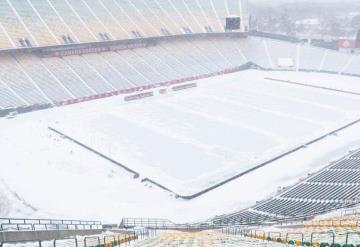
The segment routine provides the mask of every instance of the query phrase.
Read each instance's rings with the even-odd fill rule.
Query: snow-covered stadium
[[[360,198],[360,56],[355,53],[346,53],[313,46],[295,38],[251,31],[248,0],[0,0],[0,148],[1,152],[0,203],[0,242],[1,246],[185,246],[360,246],[360,210],[357,205]]]

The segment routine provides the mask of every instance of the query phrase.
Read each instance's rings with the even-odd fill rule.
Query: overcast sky
[[[339,3],[349,2],[353,2],[355,3],[360,1],[358,0],[250,0],[248,1],[256,3],[260,2],[269,4],[280,3],[284,3],[301,2],[319,2],[324,3],[328,2]]]
[[[337,6],[341,5],[346,6],[359,6],[359,8],[355,7],[354,11],[356,11],[360,12],[360,0],[249,0],[249,1],[251,5],[270,6],[275,6],[283,4],[286,5],[293,4],[299,4],[303,3],[307,5],[311,4],[322,5]]]

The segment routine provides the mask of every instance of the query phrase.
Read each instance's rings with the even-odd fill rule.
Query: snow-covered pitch
[[[284,79],[319,86],[328,86],[349,91],[360,92],[359,79],[345,76],[297,72],[272,72],[250,70],[197,81],[198,87],[182,91],[156,95],[147,99],[125,103],[122,97],[114,97],[80,104],[21,115],[14,119],[0,119],[0,149],[2,153],[4,175],[0,184],[7,192],[0,195],[8,204],[2,215],[30,215],[92,218],[109,220],[118,217],[162,217],[182,221],[202,219],[244,208],[276,191],[277,187],[292,183],[308,172],[323,168],[330,160],[359,145],[360,125],[355,125],[255,171],[192,201],[182,201],[169,196],[165,191],[139,182],[141,178],[150,178],[181,194],[191,194],[210,186],[296,147],[360,118],[360,96],[310,87],[266,80],[265,77]],[[48,127],[54,128],[140,173],[140,179],[133,179],[128,172],[50,131]]]
[[[115,99],[100,105],[96,108],[90,107],[78,113],[64,118],[51,125],[62,132],[140,173],[142,177],[150,178],[178,193],[187,195],[198,191],[255,166],[291,149],[347,124],[359,117],[360,102],[359,97],[345,94],[266,80],[257,72],[241,72],[199,82],[197,88],[186,91],[157,96],[146,100],[125,104]]]

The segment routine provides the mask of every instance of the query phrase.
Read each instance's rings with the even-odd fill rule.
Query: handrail
[[[335,244],[337,240],[341,242],[344,241],[344,235],[346,235],[345,241],[345,245],[340,246],[346,246],[350,243],[349,238],[350,235],[360,235],[360,232],[348,231],[344,233],[338,233],[331,231],[327,231],[317,232],[318,231],[308,232],[306,239],[305,238],[305,234],[302,232],[273,232],[269,231],[271,232],[266,232],[268,237],[267,240],[270,241],[280,242],[288,244],[290,240],[295,241],[301,241],[300,246],[307,246],[303,244],[307,243],[310,244],[309,246],[318,246],[314,240],[315,236],[324,235],[329,235],[331,239],[329,245],[332,246],[331,244]],[[230,235],[239,235],[244,237],[248,237],[263,240],[263,235],[256,234],[256,232],[264,232],[257,229],[252,229],[252,230],[233,227],[230,227],[225,229],[221,229],[221,232]],[[291,235],[296,235],[301,238],[290,238]],[[358,240],[357,242],[351,244],[358,244]],[[255,234],[252,233],[255,232]],[[297,243],[296,244],[298,247]]]
[[[77,238],[66,238],[62,239],[55,239],[53,243],[53,246],[56,246],[56,242],[58,241],[65,240],[74,240],[75,242],[75,247],[78,247],[78,242]]]
[[[289,235],[300,235],[301,237],[301,241],[303,244],[304,240],[304,233],[298,232],[292,232],[288,233],[287,231],[286,236],[286,242],[287,242],[290,240],[288,239]]]
[[[50,230],[65,230],[94,229],[102,229],[102,225],[101,221],[95,221],[73,220],[69,220],[47,219],[41,219],[9,218],[0,218],[0,231],[19,231],[23,230],[27,231]]]
[[[81,239],[81,240],[76,237],[62,238],[57,238],[52,241],[54,247],[64,247],[64,243],[60,243],[58,242],[65,241],[74,241],[74,246],[76,247],[80,246],[89,247],[94,245],[90,245],[89,241],[93,240],[98,244],[95,246],[101,246],[102,242],[102,241],[99,236],[87,236]],[[122,246],[121,242],[122,243],[127,243],[130,241],[136,240],[139,236],[134,232],[130,232],[132,233],[125,234],[125,236],[121,236],[120,234],[114,235],[105,235],[103,239],[104,243],[102,244],[105,244],[110,242],[106,242],[106,239],[110,239],[115,240],[111,243],[119,242],[117,246]],[[0,242],[0,247],[2,247],[6,244],[11,244],[11,245],[19,243],[37,243],[38,247],[42,247],[42,243],[45,242],[49,242],[49,240],[22,240],[18,241],[6,241]],[[147,231],[143,231],[141,236],[149,236],[151,232]],[[48,243],[45,245],[48,246]]]
[[[90,236],[84,238],[84,247],[85,247],[89,246],[87,244],[87,240],[91,240],[91,239],[96,241],[97,239],[98,245],[96,246],[100,246],[100,237],[96,237],[92,236],[89,237]],[[90,246],[92,246],[91,244]]]
[[[10,244],[23,243],[27,243],[31,242],[34,243],[38,243],[38,246],[41,247],[42,247],[42,241],[40,240],[23,240],[19,241],[6,241],[0,242],[0,247],[3,247],[5,243],[6,244]]]
[[[37,231],[46,230],[44,231],[53,230],[91,230],[102,229],[102,225],[66,225],[58,224],[60,225],[54,224],[10,224],[6,223],[4,224],[0,224],[0,231],[23,231],[21,230],[28,231]]]
[[[335,233],[333,232],[312,232],[310,236],[311,236],[310,241],[311,245],[313,245],[313,239],[314,235],[321,235],[330,234],[332,237],[332,244],[336,243],[335,242]]]
[[[187,224],[177,224],[170,221],[173,224],[146,225],[141,225],[150,229],[165,229],[163,230],[172,229],[218,229],[226,227],[236,227],[253,226],[257,226],[263,224],[267,224],[271,225],[284,223],[289,222],[294,222],[303,221],[314,217],[318,215],[330,212],[336,210],[343,209],[354,206],[359,204],[360,202],[357,202],[349,204],[343,205],[339,207],[324,209],[320,211],[314,213],[293,217],[274,218],[273,220],[265,221],[257,221],[244,223],[226,224],[205,223]],[[149,219],[151,223],[151,219],[148,218],[135,218],[140,220],[143,219],[143,222],[145,222]],[[121,225],[122,227],[126,227],[126,224],[123,223],[126,218],[124,218]],[[140,225],[133,225],[135,224],[127,226],[129,227],[142,226]]]
[[[360,233],[358,232],[347,232],[346,235],[345,245],[347,246],[349,241],[349,235],[356,235],[354,234],[359,235],[360,235]]]
[[[21,221],[24,223],[28,222],[29,221],[35,221],[41,224],[41,221],[48,221],[49,223],[54,222],[61,222],[62,225],[65,222],[72,222],[67,224],[101,224],[101,221],[96,221],[82,220],[64,219],[48,219],[44,218],[40,219],[30,218],[0,218],[0,221],[5,220],[9,222],[7,223],[11,223],[11,221]]]
[[[269,231],[268,234],[268,238],[272,238],[273,235],[277,235],[277,238],[281,238],[282,237],[282,233],[280,232]]]

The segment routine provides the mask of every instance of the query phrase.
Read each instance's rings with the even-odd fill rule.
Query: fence
[[[154,233],[145,229],[140,230],[136,231],[126,234],[108,235],[102,236],[88,236],[83,238],[79,237],[68,238],[56,239],[49,241],[47,240],[43,241],[39,240],[33,241],[26,240],[18,241],[8,241],[0,242],[0,247],[13,246],[21,246],[44,247],[76,247],[80,246],[89,247],[117,247],[126,246],[132,241],[137,241],[153,235]]]
[[[356,227],[360,227],[360,220],[342,219],[327,219],[323,220],[315,220],[308,222],[304,223],[304,226],[307,227],[350,227],[354,228]]]
[[[169,220],[165,219],[147,218],[123,218],[120,224],[120,227],[129,228],[138,227],[157,228],[162,228],[166,227],[167,228],[176,226],[177,224],[174,223]]]
[[[243,236],[265,241],[282,243],[291,245],[302,246],[342,246],[349,247],[347,246],[360,247],[360,232],[352,231],[347,231],[343,233],[338,233],[335,231],[322,231],[300,232],[302,231],[296,232],[293,231],[289,232],[277,232],[265,231],[257,229],[244,229],[231,227],[229,228],[224,228],[219,231],[226,234]]]
[[[31,219],[9,218],[0,218],[0,231],[29,231],[52,230],[87,230],[102,229],[102,225],[100,221],[92,221],[74,220],[52,219]]]

